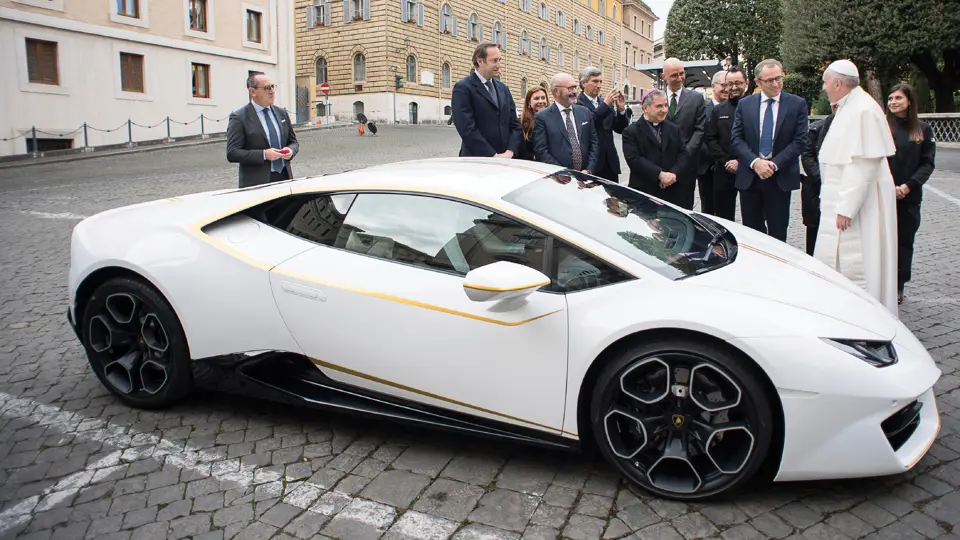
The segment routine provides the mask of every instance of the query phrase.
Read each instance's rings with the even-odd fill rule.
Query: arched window
[[[541,38],[539,46],[539,57],[542,61],[547,59],[547,51],[546,38]]]
[[[525,99],[527,91],[527,82],[525,78],[521,78],[521,89],[520,96],[522,96],[521,101]]]
[[[366,81],[365,70],[365,56],[361,53],[357,53],[354,57],[353,65],[354,73],[354,81],[357,82]]]
[[[364,103],[361,101],[357,101],[353,103],[353,109],[354,117],[355,117],[360,114],[364,113]]]
[[[315,68],[316,78],[316,84],[319,85],[327,82],[327,63],[325,58],[321,57],[316,60]]]
[[[451,9],[449,4],[443,4],[440,11],[440,32],[452,32],[452,14]]]
[[[529,54],[529,45],[527,35],[525,31],[522,31],[520,37],[520,55]]]
[[[491,36],[491,41],[503,47],[504,43],[504,34],[502,30],[502,27],[499,21],[494,23],[494,24]]]
[[[450,64],[445,62],[442,67],[442,88],[447,89],[451,87],[451,71]]]
[[[408,82],[413,83],[417,83],[417,63],[416,58],[412,55],[408,55],[406,59],[406,78]]]

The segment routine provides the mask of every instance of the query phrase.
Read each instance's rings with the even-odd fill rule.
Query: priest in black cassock
[[[625,129],[622,135],[622,145],[625,159],[630,169],[629,187],[633,188],[679,206],[686,207],[686,198],[677,182],[687,171],[689,157],[678,126],[666,119],[669,110],[665,93],[660,90],[653,90],[643,97],[642,104],[643,116]]]

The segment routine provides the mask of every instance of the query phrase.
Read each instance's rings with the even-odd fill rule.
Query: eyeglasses
[[[783,76],[776,76],[778,77],[774,77],[766,79],[762,79],[758,78],[759,81],[763,83],[779,83],[783,82]]]
[[[263,89],[269,91],[277,88],[279,86],[276,84],[269,84],[271,85],[267,85],[260,87],[253,87],[256,89]]]

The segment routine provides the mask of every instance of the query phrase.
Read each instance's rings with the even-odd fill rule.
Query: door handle
[[[326,300],[326,295],[318,289],[313,288],[285,281],[281,281],[281,287],[284,292],[323,302]]]

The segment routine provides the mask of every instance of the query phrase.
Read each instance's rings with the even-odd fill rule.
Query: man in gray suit
[[[678,58],[669,58],[663,64],[663,76],[667,83],[668,120],[679,127],[689,160],[683,177],[678,178],[677,187],[680,192],[677,205],[687,209],[692,209],[694,205],[694,193],[696,186],[696,177],[699,167],[700,148],[704,137],[706,122],[705,102],[701,93],[684,88],[685,76],[685,69]]]
[[[254,73],[248,78],[246,83],[251,102],[230,114],[227,130],[227,143],[226,152],[228,163],[239,163],[239,188],[247,187],[290,179],[293,175],[290,161],[298,152],[299,146],[293,126],[286,110],[274,105],[276,85],[264,73]]]
[[[705,113],[706,119],[704,136],[702,141],[698,167],[698,186],[700,197],[700,208],[704,214],[716,215],[714,181],[714,161],[711,157],[707,145],[706,135],[709,131],[711,115],[715,106],[725,102],[728,98],[725,83],[727,72],[720,69],[712,78],[712,84],[713,98],[707,101],[705,105]]]

